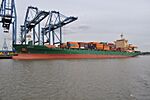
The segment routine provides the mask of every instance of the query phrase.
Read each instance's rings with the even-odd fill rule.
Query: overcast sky
[[[49,11],[54,10],[59,11],[63,14],[67,16],[77,16],[78,20],[68,25],[64,28],[64,32],[63,39],[65,41],[103,41],[110,42],[120,38],[120,34],[123,33],[125,37],[129,40],[129,42],[134,44],[138,46],[140,50],[149,51],[150,51],[150,0],[14,0],[16,1],[16,5],[18,18],[18,33],[19,31],[19,25],[23,23],[26,10],[28,6],[36,6],[40,9],[43,10],[47,10]],[[11,34],[2,34],[0,37],[4,36],[8,36]],[[1,39],[1,43],[2,41],[4,39]]]

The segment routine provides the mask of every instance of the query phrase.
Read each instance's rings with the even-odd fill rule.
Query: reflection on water
[[[150,100],[150,60],[149,62],[150,56],[141,56],[141,57],[126,59],[97,59],[89,60],[91,59],[79,60],[37,60],[29,61],[7,60],[0,60],[0,100]]]

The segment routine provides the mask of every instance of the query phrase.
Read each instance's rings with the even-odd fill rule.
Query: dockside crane
[[[40,22],[48,16],[49,12],[43,11],[39,11],[37,7],[35,7],[29,6],[27,9],[26,15],[25,18],[24,25],[21,26],[21,44],[27,44],[26,41],[27,43],[27,38],[26,40],[27,35],[31,30],[32,32],[33,37],[32,41],[33,39],[33,44],[37,43],[38,42],[40,43]],[[34,38],[38,38],[38,41],[35,41],[36,39]],[[38,30],[36,32],[36,28],[37,26]]]
[[[42,28],[42,34],[43,40],[42,38],[43,44],[44,46],[44,43],[48,43],[53,45],[57,44],[61,45],[62,43],[62,27],[78,19],[76,18],[78,17],[74,17],[72,16],[68,17],[64,15],[59,12],[55,11],[51,11],[49,14],[49,16],[46,24],[44,28]],[[47,38],[45,42],[45,40],[44,36]]]
[[[0,23],[2,23],[2,28],[4,29],[4,33],[8,33],[10,29],[10,26],[12,26],[12,44],[16,44],[16,40],[17,36],[16,37],[17,29],[17,16],[16,12],[15,1],[13,0],[2,0],[0,8]]]
[[[36,7],[29,6],[27,10],[25,18],[24,25],[21,26],[21,44],[26,45],[27,43],[27,38],[29,33],[31,34],[32,38],[32,45],[35,45],[37,43],[40,45],[44,45],[46,43],[53,44],[51,45],[60,44],[61,46],[62,42],[62,27],[78,19],[76,18],[78,17],[67,17],[60,13],[56,11],[42,11],[40,10]],[[41,27],[41,23],[44,23],[44,26]]]

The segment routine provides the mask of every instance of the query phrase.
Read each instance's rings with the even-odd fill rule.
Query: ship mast
[[[120,36],[122,40],[124,36],[123,34],[123,32]]]

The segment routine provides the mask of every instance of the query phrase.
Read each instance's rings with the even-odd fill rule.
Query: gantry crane
[[[42,28],[42,37],[43,45],[48,42],[48,43],[53,45],[57,44],[61,45],[62,43],[62,27],[78,19],[76,18],[78,17],[72,17],[74,16],[68,17],[56,11],[51,11],[49,15],[49,17],[46,24],[44,28]],[[47,38],[46,40],[44,39]]]
[[[11,25],[12,27],[12,43],[15,44],[16,44],[16,40],[17,26],[17,17],[15,4],[14,0],[2,0],[0,10],[0,23],[2,23],[2,27],[3,27],[5,33],[8,32],[9,32],[10,28]]]
[[[33,35],[33,39],[34,45],[35,43],[40,41],[40,23],[43,19],[47,17],[49,13],[45,11],[39,11],[37,7],[35,7],[29,6],[27,9],[26,15],[25,18],[24,25],[21,26],[21,43],[24,44],[28,44],[26,43],[27,39],[26,38],[28,33],[31,31],[33,32],[32,35]],[[34,41],[37,39],[35,39],[37,36],[38,40],[39,41]],[[38,29],[37,33],[36,31],[36,26]]]
[[[78,19],[76,18],[78,17],[67,17],[63,15],[56,11],[39,11],[37,7],[33,7],[29,6],[27,10],[25,19],[24,23],[25,24],[21,26],[21,44],[27,44],[27,40],[26,38],[28,33],[31,32],[33,37],[32,40],[33,43],[31,44],[35,45],[35,43],[41,44],[44,45],[45,43],[54,44],[52,45],[59,44],[61,45],[62,41],[62,28],[63,26],[72,22]],[[40,25],[41,22],[45,23],[45,25],[46,26],[42,27],[42,31]],[[45,20],[46,20],[46,22],[42,21]],[[59,29],[59,33],[58,31],[57,29]],[[32,13],[33,12],[35,13]],[[30,14],[31,13],[33,14]]]

